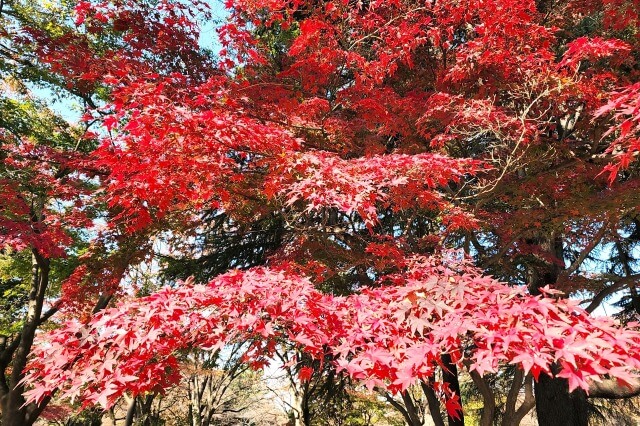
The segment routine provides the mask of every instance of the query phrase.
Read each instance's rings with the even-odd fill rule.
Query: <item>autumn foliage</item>
[[[32,175],[65,202],[79,197],[72,178],[89,176],[100,183],[89,204],[104,209],[105,224],[91,252],[109,247],[128,250],[119,271],[149,255],[151,239],[199,241],[211,212],[222,212],[229,219],[222,232],[245,232],[244,225],[277,218],[282,225],[278,248],[256,248],[262,255],[260,267],[235,258],[224,273],[197,284],[182,281],[144,298],[127,297],[112,285],[100,287],[100,270],[109,263],[88,261],[61,287],[67,322],[41,336],[22,380],[28,401],[38,403],[51,396],[109,407],[122,395],[162,391],[179,378],[178,353],[194,348],[218,349],[230,343],[249,342],[245,360],[258,368],[269,362],[277,343],[285,341],[365,386],[400,393],[417,382],[429,383],[454,419],[461,412],[460,397],[446,381],[433,381],[446,353],[457,367],[483,375],[514,365],[537,380],[542,374],[568,381],[568,393],[613,376],[623,388],[635,386],[640,368],[640,335],[636,323],[594,318],[567,295],[584,290],[605,296],[635,285],[633,262],[612,256],[594,273],[583,265],[597,246],[628,253],[639,228],[637,158],[640,147],[638,1],[298,1],[263,0],[227,1],[228,19],[218,30],[222,48],[215,61],[198,49],[198,22],[209,15],[206,3],[162,1],[152,8],[142,0],[106,2],[80,1],[74,10],[77,33],[56,38],[33,30],[26,33],[43,64],[81,94],[103,89],[106,103],[88,108],[83,120],[103,124],[100,132],[90,134],[101,146],[67,166],[77,172],[62,183],[45,172]],[[0,190],[15,200],[0,218],[1,241],[15,248],[33,247],[47,257],[65,248],[64,215],[52,210],[46,230],[29,234],[15,184],[0,179]],[[90,301],[105,294],[124,298],[92,316]],[[114,33],[120,40],[106,48],[94,39]],[[31,158],[12,153],[2,160],[11,165]],[[215,246],[201,249],[208,257],[229,249]],[[80,286],[93,267],[92,285]],[[315,373],[304,367],[302,380]],[[80,304],[84,315],[73,318]]]
[[[620,329],[610,319],[593,319],[574,302],[529,296],[520,288],[509,287],[483,275],[465,262],[456,262],[453,270],[445,261],[412,257],[403,273],[383,277],[381,287],[343,298],[319,293],[308,278],[287,270],[254,269],[222,275],[206,285],[184,285],[177,289],[170,289],[102,311],[87,324],[74,321],[48,335],[47,344],[36,349],[24,381],[40,384],[26,394],[37,402],[57,389],[63,397],[108,408],[126,392],[140,393],[163,390],[178,380],[178,351],[196,348],[215,350],[235,342],[252,342],[245,356],[257,369],[269,361],[279,340],[289,339],[304,351],[320,358],[330,355],[337,368],[371,389],[381,387],[397,392],[433,375],[443,353],[452,353],[454,362],[463,364],[483,375],[509,363],[538,378],[540,374],[551,374],[551,365],[557,361],[562,366],[558,376],[568,379],[571,391],[579,386],[588,391],[590,380],[598,380],[603,373],[615,376],[622,385],[632,382],[640,365],[640,356],[635,350],[640,343],[640,332]],[[455,395],[449,398],[447,385],[435,383],[436,389],[452,412],[461,408]]]

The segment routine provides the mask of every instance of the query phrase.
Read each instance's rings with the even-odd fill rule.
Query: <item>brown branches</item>
[[[629,398],[640,395],[640,379],[637,379],[633,384],[622,384],[615,378],[607,378],[609,379],[604,379],[600,382],[591,382],[589,387],[588,396],[590,398],[621,399]]]

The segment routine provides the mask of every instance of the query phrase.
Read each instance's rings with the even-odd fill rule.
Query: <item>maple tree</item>
[[[394,284],[364,291],[352,296],[338,297],[319,293],[308,278],[286,270],[253,269],[224,274],[205,286],[184,285],[177,289],[169,289],[102,311],[87,324],[74,321],[49,334],[47,344],[37,348],[25,380],[40,384],[27,393],[28,398],[37,402],[57,389],[68,399],[81,399],[86,404],[98,403],[107,408],[125,392],[143,393],[168,386],[178,380],[176,352],[182,349],[198,347],[212,351],[234,342],[252,342],[245,355],[255,367],[262,365],[273,355],[279,338],[290,339],[309,353],[319,357],[329,351],[339,369],[370,387],[381,386],[397,391],[430,376],[441,361],[441,353],[451,353],[456,363],[468,360],[470,368],[482,375],[506,362],[515,364],[536,378],[542,373],[551,374],[551,365],[559,360],[561,367],[558,377],[568,378],[571,390],[580,387],[588,389],[590,379],[600,380],[601,374],[610,373],[622,382],[633,383],[640,356],[633,350],[640,341],[640,333],[633,330],[620,330],[610,319],[593,319],[574,302],[529,296],[520,289],[507,286],[481,275],[480,271],[462,263],[456,263],[457,271],[444,264],[424,258],[409,259],[406,272],[384,277]],[[439,389],[451,413],[460,408],[458,397],[444,383]]]
[[[95,216],[107,214],[100,201],[93,198],[100,170],[88,155],[96,146],[96,135],[88,131],[96,120],[72,124],[68,123],[56,102],[62,100],[63,110],[74,100],[100,115],[99,106],[109,93],[95,80],[99,75],[98,64],[107,68],[129,63],[141,53],[132,48],[133,40],[124,41],[112,27],[107,31],[80,30],[73,24],[76,2],[35,3],[28,1],[0,1],[0,73],[2,77],[0,133],[0,187],[3,199],[0,214],[0,236],[2,267],[0,282],[3,306],[0,334],[0,407],[3,425],[33,424],[46,408],[47,402],[38,406],[24,403],[22,382],[23,371],[35,334],[65,304],[60,297],[60,289],[74,289],[63,293],[66,299],[85,302],[85,313],[107,305],[123,272],[141,250],[140,237],[113,245],[121,233],[113,227],[91,242]],[[188,62],[199,54],[192,52],[183,59]],[[106,285],[109,280],[116,283],[110,288]],[[90,296],[101,294],[98,302]],[[173,33],[185,34],[181,27]],[[168,53],[163,56],[165,61],[171,57]],[[74,309],[70,302],[65,309]]]
[[[30,91],[34,85],[46,85],[56,88],[59,81],[51,74],[35,66],[32,49],[15,42],[20,23],[28,18],[35,26],[53,15],[49,11],[17,2],[0,4],[0,73],[3,79],[3,88],[0,98],[1,119],[0,124],[0,186],[3,200],[0,215],[0,237],[2,265],[1,284],[3,307],[0,331],[0,408],[4,424],[22,424],[35,421],[45,407],[26,406],[22,393],[24,388],[19,382],[37,329],[57,312],[59,305],[48,298],[77,264],[77,257],[86,247],[82,232],[91,222],[91,215],[81,209],[84,199],[91,191],[91,186],[79,174],[77,163],[96,144],[90,138],[84,139],[84,125],[70,125]],[[49,30],[54,32],[61,27],[62,16],[55,15],[49,22]]]
[[[524,384],[528,402],[518,409],[510,396],[506,424],[517,424],[529,408],[533,391],[540,424],[586,424],[586,396],[627,397],[638,393],[638,334],[633,323],[621,326],[588,316],[606,297],[625,290],[630,314],[638,312],[638,274],[634,254],[638,241],[638,113],[638,1],[361,1],[227,1],[230,18],[219,30],[223,46],[217,66],[197,55],[195,12],[207,10],[202,4],[164,1],[151,10],[145,1],[78,2],[75,24],[92,35],[118,31],[123,39],[116,49],[101,49],[68,36],[37,54],[73,88],[106,87],[108,104],[85,117],[102,121],[106,132],[90,162],[100,172],[101,200],[109,209],[108,225],[139,259],[149,249],[148,238],[167,236],[190,268],[172,271],[178,277],[203,267],[197,277],[209,286],[187,284],[119,304],[92,317],[73,320],[44,337],[25,376],[30,401],[39,402],[54,394],[109,407],[119,395],[159,391],[177,381],[176,351],[197,347],[212,349],[237,340],[252,342],[245,358],[257,367],[265,364],[281,339],[370,387],[403,393],[411,383],[445,403],[450,425],[463,423],[457,373],[466,368],[482,393],[486,408],[495,408],[494,396],[483,376],[509,364],[515,365],[514,393]],[[86,306],[99,294],[117,293],[118,272],[100,287],[81,286],[86,266],[62,287],[65,306]],[[594,295],[585,311],[562,295],[586,291]],[[472,260],[447,257],[447,248],[462,248]],[[83,61],[74,60],[65,49],[74,44]],[[203,255],[189,260],[193,240]],[[492,423],[492,410],[486,409],[482,424]],[[302,380],[315,372],[299,368]],[[527,286],[527,292],[504,284]]]

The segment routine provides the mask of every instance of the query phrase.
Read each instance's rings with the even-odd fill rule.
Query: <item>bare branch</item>
[[[606,220],[591,241],[582,251],[579,255],[566,271],[564,271],[564,275],[568,276],[577,271],[587,257],[600,242],[609,228],[611,222],[610,220]]]
[[[636,379],[635,383],[623,385],[615,378],[608,378],[610,379],[605,379],[600,382],[592,381],[589,387],[588,394],[588,398],[622,399],[628,398],[640,395],[640,379]]]
[[[620,279],[609,286],[603,289],[592,299],[590,304],[586,309],[587,312],[592,313],[603,301],[607,297],[622,289],[626,286],[631,284],[635,284],[640,282],[640,274],[634,274]]]
[[[469,373],[474,383],[482,395],[483,399],[483,410],[479,425],[482,426],[489,426],[493,425],[493,421],[495,414],[495,410],[496,406],[494,393],[488,385],[485,379],[475,370],[469,370]]]

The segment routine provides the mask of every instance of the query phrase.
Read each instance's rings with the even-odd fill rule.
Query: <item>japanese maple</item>
[[[53,100],[76,101],[95,112],[107,92],[101,80],[107,74],[133,67],[142,72],[150,70],[149,55],[153,55],[168,70],[176,62],[167,46],[157,42],[162,36],[171,41],[193,39],[193,31],[175,27],[172,17],[180,22],[179,12],[169,7],[155,14],[143,13],[140,4],[130,3],[113,15],[108,6],[91,16],[83,15],[86,25],[81,28],[73,25],[74,9],[68,2],[46,3],[16,0],[0,3],[0,73],[2,80],[0,99],[0,190],[2,197],[0,212],[0,250],[2,257],[2,328],[0,332],[0,407],[3,425],[32,425],[47,407],[47,401],[38,405],[26,404],[23,396],[22,371],[36,333],[62,306],[71,307],[56,297],[65,280],[81,260],[82,252],[87,263],[72,273],[73,291],[66,291],[65,299],[79,299],[94,305],[96,293],[105,297],[98,307],[114,294],[123,272],[136,257],[124,242],[115,251],[113,242],[119,233],[115,227],[104,233],[109,235],[88,249],[90,237],[95,233],[93,220],[98,211],[105,212],[99,200],[94,197],[100,167],[87,154],[96,147],[96,135],[87,131],[94,122],[69,124]],[[111,276],[117,275],[113,288],[96,289],[87,271],[100,278],[100,286]],[[192,53],[183,57],[193,66],[203,55]],[[118,25],[105,27],[105,16],[118,19]],[[135,238],[128,242],[135,246],[134,254],[141,252]],[[150,20],[150,16],[162,17],[164,24]],[[110,260],[104,268],[99,267],[100,260]],[[82,14],[81,3],[77,12],[78,24]],[[142,53],[147,55],[146,61],[139,60]],[[111,262],[125,257],[127,262]],[[121,32],[128,28],[127,38]],[[84,304],[83,311],[92,311]]]
[[[576,405],[565,413],[567,422],[583,423],[587,393],[607,374],[633,386],[618,386],[618,396],[635,393],[638,338],[633,325],[614,327],[611,321],[594,319],[555,290],[594,292],[590,312],[608,295],[626,288],[636,303],[637,266],[633,258],[640,230],[637,195],[638,77],[638,1],[404,1],[257,1],[228,1],[229,19],[219,30],[222,48],[217,66],[199,59],[195,45],[197,30],[190,12],[201,7],[164,1],[146,18],[142,2],[79,2],[76,23],[90,35],[122,31],[123,45],[102,52],[70,36],[37,52],[71,86],[108,88],[108,104],[93,113],[107,131],[94,157],[104,190],[99,197],[110,207],[109,228],[119,230],[119,244],[170,234],[188,241],[200,235],[212,211],[225,215],[218,234],[237,232],[245,241],[254,242],[250,225],[275,217],[278,243],[253,246],[270,268],[225,273],[206,286],[185,286],[119,305],[86,322],[72,322],[50,335],[41,350],[47,362],[35,360],[27,379],[34,384],[29,397],[40,401],[59,387],[63,395],[109,406],[119,395],[159,390],[176,380],[175,352],[193,347],[216,348],[230,341],[252,341],[247,359],[258,366],[267,361],[276,339],[287,339],[315,358],[332,357],[338,369],[370,386],[400,391],[419,380],[441,395],[455,424],[459,406],[454,367],[468,368],[481,384],[483,375],[510,363],[537,378],[536,398],[553,401],[537,405],[539,421],[549,423],[553,406]],[[492,280],[464,261],[456,264],[433,260],[448,247],[463,247],[479,268],[498,277]],[[227,245],[205,239],[197,261],[233,251]],[[66,46],[80,44],[83,63],[68,60]],[[443,384],[430,379],[436,368],[449,374]],[[234,256],[225,266],[254,265]],[[528,294],[506,284],[527,286]],[[331,293],[356,293],[341,298]]]
[[[602,374],[612,374],[623,384],[633,382],[640,364],[640,355],[635,350],[640,342],[640,331],[621,329],[610,319],[593,319],[574,302],[527,295],[523,289],[508,286],[487,277],[467,263],[417,257],[408,259],[404,273],[383,277],[380,288],[364,290],[354,296],[338,297],[319,293],[308,278],[286,269],[254,269],[230,272],[217,278],[205,286],[185,284],[176,289],[165,289],[151,296],[127,302],[101,312],[88,323],[73,321],[50,334],[35,351],[24,380],[35,385],[26,395],[36,403],[56,391],[61,396],[108,408],[126,392],[139,393],[159,391],[175,382],[178,377],[176,352],[194,348],[213,350],[235,342],[253,342],[244,356],[258,368],[273,356],[277,341],[288,338],[306,352],[321,358],[330,354],[338,369],[371,388],[380,387],[400,391],[422,379],[430,377],[441,362],[441,353],[451,353],[455,361],[483,375],[509,363],[538,378],[541,373],[552,374],[551,364],[560,363],[558,377],[568,378],[571,391],[578,387],[589,390],[589,380],[599,380]],[[460,407],[455,395],[450,395],[446,384],[435,383],[444,400],[454,398],[446,407],[454,414]],[[310,373],[301,369],[301,381]]]

